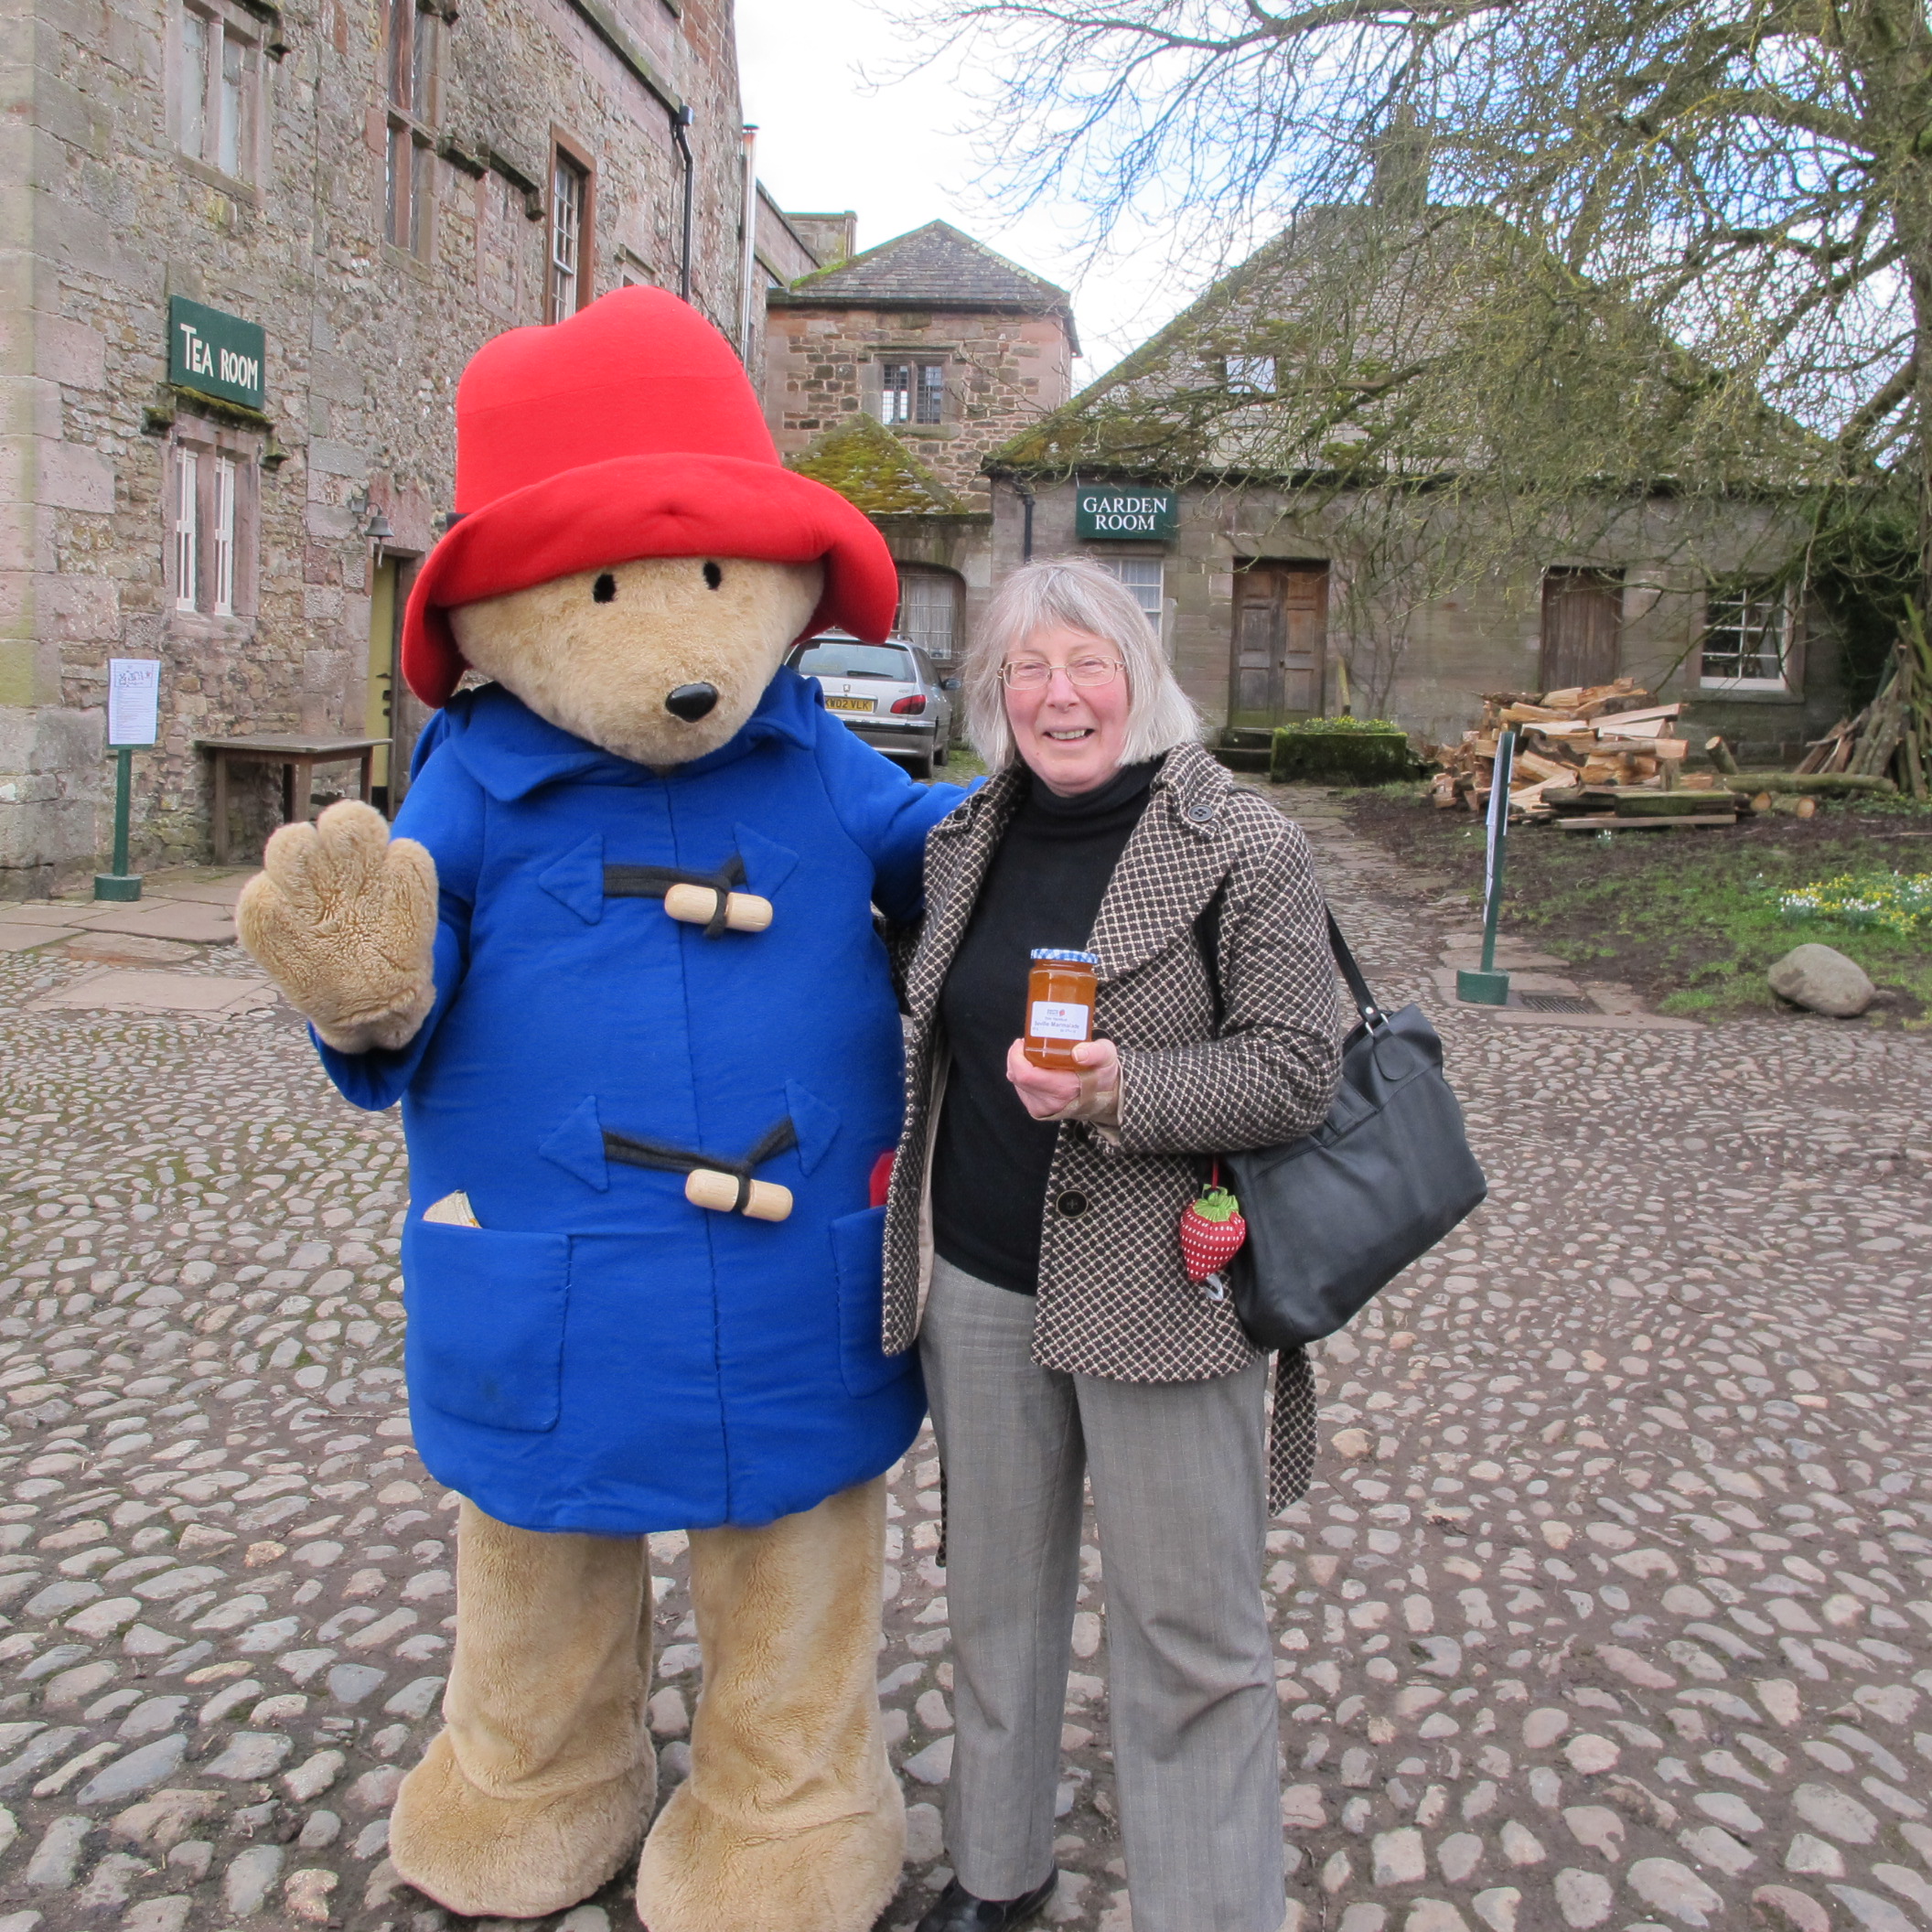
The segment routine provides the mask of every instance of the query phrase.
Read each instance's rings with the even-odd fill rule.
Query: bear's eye
[[[706,561],[703,569],[703,574],[708,587],[714,590],[720,587],[722,581],[722,570],[715,562]]]
[[[593,591],[594,601],[603,605],[615,600],[617,588],[614,574],[606,572],[598,574],[594,583]]]

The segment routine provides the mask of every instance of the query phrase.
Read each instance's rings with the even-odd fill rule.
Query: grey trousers
[[[1083,1475],[1090,1477],[1102,1551],[1115,1785],[1135,1932],[1279,1932],[1285,1912],[1277,1701],[1261,1578],[1265,1520],[1264,1361],[1233,1375],[1187,1383],[1129,1384],[1044,1370],[1029,1358],[1034,1303],[937,1261],[920,1336],[921,1358],[945,1476],[956,1740],[946,1801],[947,1846],[961,1885],[980,1898],[1012,1899],[1039,1884],[1052,1869],[1060,1733],[1079,1572]]]

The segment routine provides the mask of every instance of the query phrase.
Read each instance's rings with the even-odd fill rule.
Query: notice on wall
[[[180,296],[170,297],[168,319],[169,381],[172,384],[261,412],[266,407],[264,384],[265,333],[261,326]]]
[[[1170,542],[1175,539],[1178,521],[1177,493],[1171,489],[1146,489],[1079,485],[1075,496],[1075,536],[1079,542],[1134,540]]]
[[[111,659],[109,665],[108,717],[108,744],[113,747],[154,745],[157,738],[160,660]]]

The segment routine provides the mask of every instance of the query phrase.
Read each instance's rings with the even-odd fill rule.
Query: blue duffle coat
[[[429,1471],[499,1519],[528,1530],[619,1533],[767,1522],[881,1473],[910,1444],[925,1406],[914,1357],[886,1358],[880,1346],[883,1209],[867,1207],[870,1171],[900,1131],[900,1022],[871,907],[900,920],[918,914],[925,834],[962,796],[954,787],[921,788],[824,713],[816,685],[781,670],[744,728],[721,750],[660,775],[561,731],[496,686],[452,701],[394,825],[434,854],[441,894],[434,1010],[405,1049],[322,1056],[340,1091],[362,1108],[402,1103],[413,1195],[402,1249],[409,1387],[416,1443]],[[789,1121],[793,1143],[754,1170],[792,1190],[794,1211],[775,1224],[689,1204],[682,1175],[611,1157],[640,1141],[740,1162]],[[734,861],[775,914],[764,933],[717,933],[669,918],[660,898],[622,896],[628,867],[716,874]],[[461,1190],[480,1227],[424,1222],[424,1208]]]

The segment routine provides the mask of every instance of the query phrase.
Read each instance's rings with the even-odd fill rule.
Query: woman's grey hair
[[[1199,739],[1203,723],[1166,662],[1156,631],[1130,591],[1112,574],[1088,557],[1042,560],[1023,565],[1002,584],[988,606],[967,653],[962,680],[968,735],[990,772],[1003,769],[1014,762],[1016,749],[1005,711],[1000,670],[1008,656],[1042,631],[1064,626],[1090,634],[1111,646],[1123,660],[1131,703],[1122,763],[1132,764],[1155,757],[1176,745]]]

